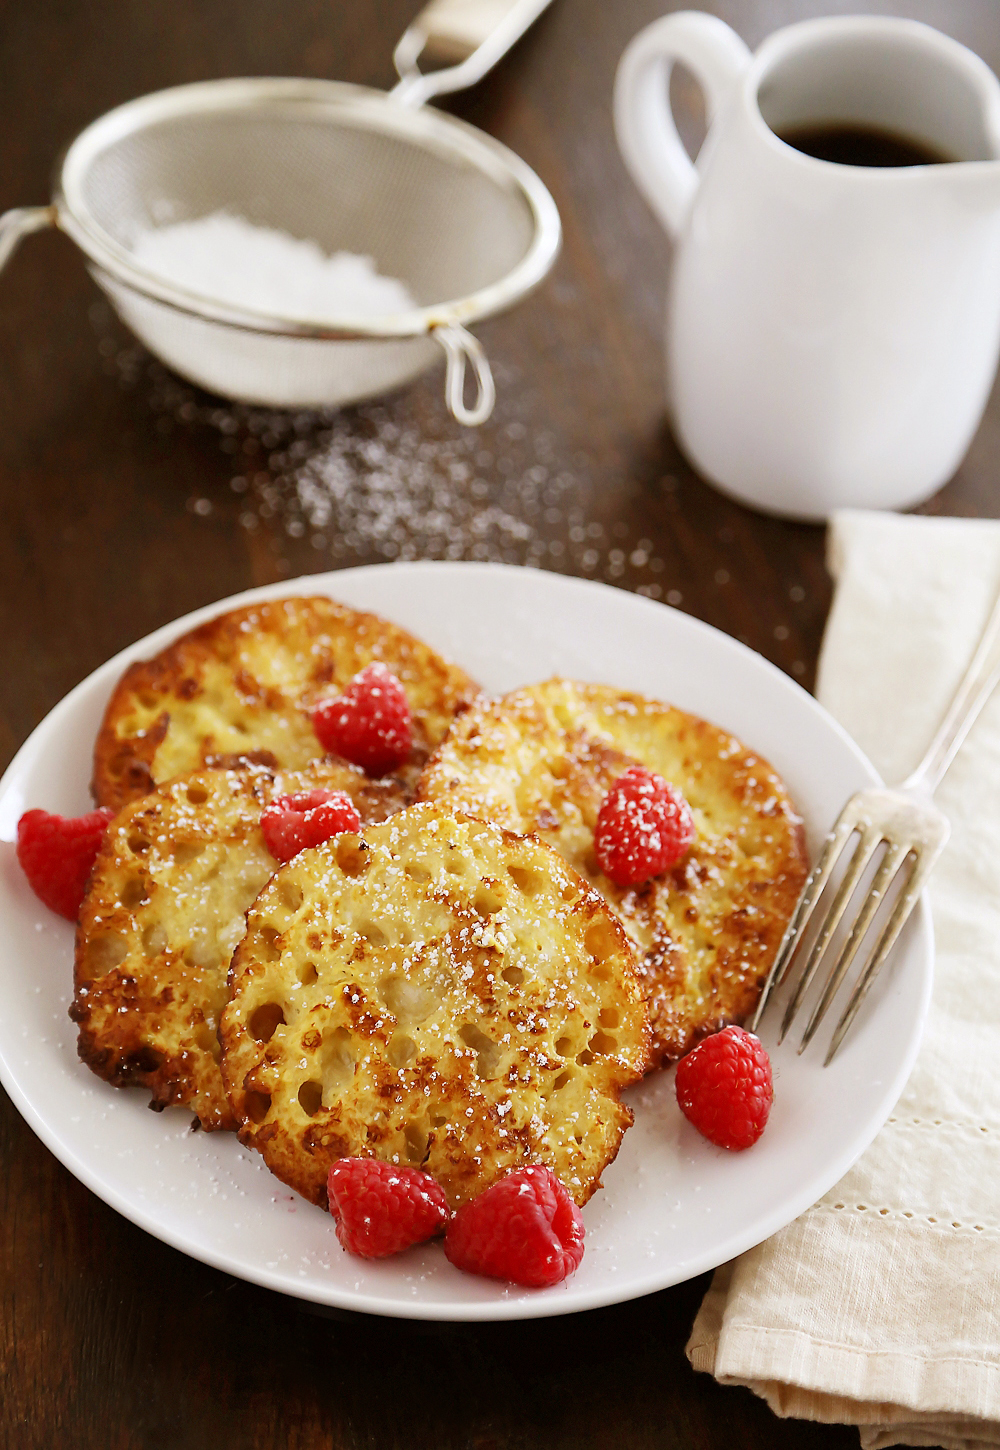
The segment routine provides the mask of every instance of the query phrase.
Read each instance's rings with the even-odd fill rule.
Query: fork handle
[[[922,760],[902,784],[902,788],[926,795],[933,794],[1000,679],[1000,661],[996,648],[1000,632],[1000,593],[999,591],[990,615],[985,625],[976,650],[939,727]]]

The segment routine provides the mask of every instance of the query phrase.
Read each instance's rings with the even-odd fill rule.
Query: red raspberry
[[[25,812],[18,821],[16,847],[18,860],[33,890],[47,907],[72,921],[77,921],[93,864],[114,812],[105,807],[76,818],[67,818],[38,809]]]
[[[757,1037],[734,1024],[706,1038],[679,1062],[676,1074],[676,1094],[682,1112],[701,1133],[718,1146],[736,1151],[752,1146],[761,1135],[767,1122],[773,1101],[772,1073],[768,1054]]]
[[[330,1210],[337,1222],[336,1232],[341,1243],[348,1251],[365,1258],[386,1257],[435,1236],[443,1230],[451,1215],[442,1186],[428,1173],[409,1167],[400,1167],[375,1159],[345,1158],[336,1161],[328,1172],[328,1195]]]
[[[594,837],[596,855],[602,870],[618,885],[627,887],[640,884],[665,871],[684,855],[694,838],[695,828],[692,812],[683,795],[656,773],[642,766],[632,766],[622,774],[607,793],[599,811]]]
[[[547,1287],[556,1284],[578,1267],[584,1253],[584,1227],[581,1214],[560,1181],[547,1166],[534,1165],[512,1172],[457,1211],[448,1228],[444,1246],[446,1256],[459,1269],[532,1287]]]
[[[275,797],[263,812],[260,821],[267,849],[278,861],[286,862],[306,847],[315,846],[343,832],[357,832],[361,825],[361,818],[352,800],[345,792],[316,789],[305,793]]]
[[[410,753],[412,744],[410,708],[402,685],[383,663],[377,661],[368,665],[353,678],[342,695],[321,701],[314,706],[311,718],[316,735],[324,748],[363,768],[370,777],[382,775],[403,763]]]

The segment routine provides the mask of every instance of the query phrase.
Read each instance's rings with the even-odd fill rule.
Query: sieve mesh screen
[[[372,256],[380,273],[403,280],[421,306],[440,305],[502,280],[526,255],[535,234],[534,218],[520,189],[453,154],[371,125],[369,117],[352,120],[347,109],[330,118],[269,113],[254,109],[170,117],[116,140],[94,157],[82,181],[83,200],[94,221],[121,246],[130,248],[140,230],[223,210],[317,243],[330,254],[340,250]]]
[[[487,359],[467,326],[518,301],[547,273],[559,249],[560,224],[553,200],[533,172],[502,145],[448,116],[345,83],[245,77],[178,87],[127,103],[93,123],[70,147],[61,172],[60,222],[89,257],[93,274],[121,316],[148,348],[191,382],[227,397],[278,407],[336,406],[389,392],[445,359],[447,404],[460,423],[476,424],[488,417],[495,397]],[[202,290],[189,272],[183,286],[129,257],[143,231],[223,212],[314,244],[330,255],[343,252],[372,258],[377,273],[404,283],[417,306],[381,315],[340,306],[319,316],[277,315],[212,296],[209,276]],[[469,371],[476,396],[467,402]]]

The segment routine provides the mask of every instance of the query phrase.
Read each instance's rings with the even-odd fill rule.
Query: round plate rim
[[[384,1317],[450,1322],[503,1321],[577,1313],[625,1302],[688,1280],[741,1254],[786,1226],[840,1180],[874,1140],[902,1092],[918,1052],[933,984],[933,930],[926,893],[914,914],[921,961],[921,995],[913,1033],[863,1132],[831,1162],[818,1191],[815,1178],[798,1192],[786,1195],[766,1231],[731,1235],[722,1248],[683,1262],[682,1271],[653,1277],[641,1286],[572,1292],[565,1304],[566,1286],[505,1299],[446,1303],[371,1303],[370,1296],[331,1285],[331,1293],[318,1295],[283,1274],[195,1244],[106,1183],[56,1128],[35,1109],[5,1057],[0,1029],[0,1083],[31,1130],[75,1177],[123,1217],[175,1249],[232,1276],[315,1304]],[[436,572],[504,572],[521,582],[526,578],[546,581],[546,587],[616,595],[654,611],[668,610],[687,629],[717,638],[751,659],[777,683],[805,701],[849,750],[872,785],[881,783],[878,772],[842,726],[805,690],[762,656],[705,622],[647,598],[596,581],[504,564],[432,561],[405,561],[311,574],[248,589],[196,609],[156,629],[118,652],[77,684],[42,719],[16,753],[0,781],[0,805],[40,734],[55,729],[83,696],[106,679],[117,678],[125,664],[165,647],[175,638],[227,609],[289,595],[328,594],[336,599],[338,583],[392,571],[397,579],[403,571],[429,576]]]

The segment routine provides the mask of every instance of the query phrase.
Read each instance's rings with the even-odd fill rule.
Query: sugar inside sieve
[[[0,267],[23,234],[46,224],[59,225],[86,254],[92,274],[131,330],[164,362],[201,387],[234,399],[277,407],[337,406],[387,393],[411,381],[444,355],[446,400],[458,421],[475,425],[490,415],[495,397],[488,361],[468,326],[517,302],[547,274],[559,250],[560,224],[555,204],[533,171],[507,148],[465,123],[420,105],[430,94],[467,82],[462,76],[496,58],[473,51],[455,66],[422,76],[414,63],[425,34],[413,26],[400,45],[408,71],[393,95],[343,83],[288,79],[233,79],[176,87],[125,104],[94,122],[73,142],[65,156],[52,206],[11,211],[0,219]],[[189,273],[182,284],[150,264],[141,244],[153,230],[218,214],[315,244],[329,256],[340,252],[371,258],[378,273],[404,284],[410,305],[391,312],[350,311],[346,304],[285,314],[223,299]],[[544,8],[540,0],[517,0],[507,7],[509,22]],[[472,402],[466,402],[466,370],[471,366],[476,385]],[[478,50],[497,49],[497,33]]]

